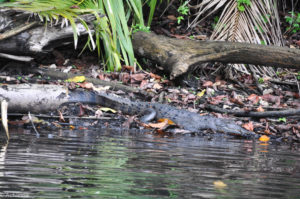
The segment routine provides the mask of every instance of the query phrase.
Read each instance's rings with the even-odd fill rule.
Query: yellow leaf
[[[214,181],[213,183],[216,189],[217,188],[222,189],[228,186],[223,182],[218,180],[219,181]]]
[[[153,128],[162,129],[163,129],[168,126],[168,121],[166,120],[162,121],[164,122],[154,123],[149,123],[148,125]]]
[[[105,107],[100,108],[100,110],[104,112],[109,112],[116,113],[117,111],[113,109]]]
[[[67,79],[66,82],[71,82],[78,83],[86,81],[85,80],[85,76],[75,76],[75,77]]]
[[[262,135],[259,139],[259,141],[264,142],[268,142],[270,139],[271,138],[265,135]]]
[[[173,121],[166,118],[161,118],[157,120],[159,121],[157,122],[165,122],[169,125],[175,125],[175,123]]]
[[[197,93],[197,97],[201,97],[200,98],[205,94],[206,90],[207,89],[203,89],[202,91]]]

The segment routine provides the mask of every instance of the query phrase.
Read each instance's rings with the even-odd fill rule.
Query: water
[[[0,155],[0,198],[8,197],[13,198],[265,198],[300,198],[300,153],[297,145],[277,144],[276,143],[265,145],[251,140],[235,139],[224,136],[218,136],[211,138],[194,136],[183,136],[164,138],[149,134],[111,130],[87,131],[73,131],[43,132],[39,138],[32,132],[21,129],[11,131],[11,139],[8,145],[2,144]],[[219,182],[220,186],[214,185]]]

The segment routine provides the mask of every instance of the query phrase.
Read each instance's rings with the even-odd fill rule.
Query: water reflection
[[[31,197],[49,198],[62,197],[111,198],[228,198],[299,198],[300,178],[299,164],[300,162],[299,147],[281,144],[270,144],[266,145],[250,140],[237,140],[221,135],[210,139],[203,137],[180,136],[171,138],[163,138],[137,132],[131,132],[111,130],[87,131],[73,131],[43,132],[38,139],[33,133],[22,129],[13,131],[11,140],[7,146],[3,145],[0,154],[0,191],[1,197],[15,196],[20,198]],[[219,180],[227,186],[217,187],[213,184]]]

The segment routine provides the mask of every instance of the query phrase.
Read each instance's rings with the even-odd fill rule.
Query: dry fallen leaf
[[[153,89],[158,89],[158,90],[162,88],[162,86],[160,84],[156,83],[153,85]]]
[[[206,91],[206,89],[201,90],[203,91],[197,93],[197,97],[201,98],[205,93]]]
[[[208,98],[209,103],[215,105],[219,104],[220,103],[224,102],[224,100],[228,98],[227,97],[226,95],[218,95],[220,96],[212,97]]]
[[[139,87],[142,89],[148,88],[147,87],[149,81],[147,80],[142,80]]]
[[[141,82],[142,80],[146,78],[146,74],[140,73],[136,74],[134,74],[130,75],[131,81],[131,83]]]
[[[116,113],[117,111],[113,109],[106,107],[101,107],[100,110],[104,112],[109,112]]]
[[[253,104],[257,104],[259,101],[259,96],[255,94],[250,94],[252,95],[248,96],[248,100],[252,102]]]
[[[276,106],[279,106],[280,104],[281,96],[275,96],[270,94],[266,94],[262,96],[262,99],[267,100],[265,101],[275,103]]]
[[[128,83],[130,79],[130,75],[127,73],[125,73],[121,75],[121,81],[126,84]]]
[[[153,128],[161,129],[165,129],[168,125],[168,120],[164,120],[163,122],[155,123],[149,123],[148,125]]]
[[[246,122],[243,126],[242,124],[243,128],[244,128],[250,131],[253,131],[254,130],[253,123],[251,122],[247,123]]]
[[[94,87],[93,83],[88,82],[84,82],[82,83],[78,83],[76,84],[83,88],[88,89],[92,89]]]
[[[268,142],[270,139],[271,138],[265,135],[262,135],[259,139],[259,141],[264,142]]]
[[[74,130],[75,128],[75,126],[71,125],[69,125],[69,129]]]
[[[98,87],[93,87],[93,90],[97,92],[101,92],[109,90],[110,86],[96,86]]]
[[[66,82],[71,82],[78,83],[86,81],[85,80],[85,76],[75,76],[75,77],[67,79]]]
[[[214,181],[213,183],[215,187],[215,188],[222,189],[228,186],[223,182],[219,180],[218,181]]]
[[[133,66],[123,65],[122,68],[132,72],[133,74],[135,72],[135,68]]]
[[[202,86],[205,87],[212,87],[213,86],[213,82],[209,81],[207,81],[203,83]]]
[[[155,73],[150,73],[150,77],[156,79],[157,80],[161,80],[161,76],[154,74]]]
[[[265,112],[265,110],[261,107],[263,106],[259,106],[256,110],[258,112]]]
[[[168,15],[167,17],[168,19],[173,21],[177,21],[177,17],[176,17],[173,15]]]
[[[167,122],[168,125],[175,125],[175,124],[172,120],[165,118],[161,118],[157,120],[159,121],[157,122]]]

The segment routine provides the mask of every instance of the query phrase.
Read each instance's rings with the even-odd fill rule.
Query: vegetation
[[[75,24],[79,22],[85,27],[89,37],[88,41],[85,47],[92,50],[97,49],[99,57],[105,60],[106,69],[110,71],[116,71],[121,69],[121,61],[128,65],[134,66],[136,62],[130,37],[131,33],[135,31],[149,31],[149,27],[152,21],[155,9],[158,4],[163,2],[163,0],[129,0],[125,1],[101,0],[67,0],[63,1],[59,0],[9,0],[11,1],[0,0],[0,7],[8,7],[13,9],[22,10],[33,13],[40,18],[40,20],[47,24],[53,24],[59,21],[63,25],[70,24],[74,31],[74,43],[76,49],[79,33]],[[280,24],[277,1],[271,0],[262,1],[258,0],[232,0],[224,1],[220,0],[202,1],[196,5],[191,5],[194,1],[186,1],[180,0],[179,2],[177,21],[179,25],[189,13],[191,8],[196,12],[193,21],[189,23],[189,27],[194,27],[211,15],[222,9],[224,9],[213,25],[214,29],[211,39],[219,40],[240,41],[244,41],[253,43],[283,45],[283,38],[279,24]],[[294,33],[300,30],[300,13],[296,12],[292,12],[285,19],[290,25],[286,31]],[[91,25],[81,17],[84,14],[91,14],[95,16],[95,21]],[[146,26],[144,21],[142,8],[145,4],[149,7],[148,21]],[[176,1],[167,1],[170,5]]]
[[[279,18],[277,2],[273,0],[259,1],[261,0],[230,0],[226,1],[216,0],[204,1],[197,5],[197,10],[196,17],[191,23],[190,27],[194,27],[208,16],[222,10],[220,17],[212,34],[211,39],[217,40],[244,41],[252,43],[267,44],[283,45],[282,33],[279,25],[280,20]]]
[[[179,25],[184,18],[185,15],[186,17],[189,13],[189,7],[187,6],[188,2],[189,1],[185,1],[182,5],[181,4],[177,10],[179,14],[179,16],[177,18],[177,22]]]
[[[132,0],[124,1],[125,5],[122,1],[104,0],[67,0],[63,1],[59,0],[37,0],[33,1],[29,0],[17,0],[0,4],[1,7],[7,7],[18,10],[21,10],[33,13],[39,17],[41,21],[51,25],[59,21],[63,25],[70,23],[74,32],[74,38],[75,48],[77,47],[78,37],[79,33],[76,26],[76,22],[79,21],[87,30],[89,37],[88,42],[85,47],[89,48],[92,50],[97,48],[98,54],[104,60],[108,70],[113,71],[120,70],[121,66],[121,59],[127,65],[134,65],[135,61],[133,50],[130,37],[131,31],[128,27],[129,19],[131,19],[131,25],[138,24],[142,30],[144,27],[144,23],[142,9],[142,0]],[[93,14],[96,19],[92,25],[87,23],[80,16],[84,14]],[[152,0],[150,1],[151,9],[154,10],[153,5],[155,6]]]
[[[300,32],[300,12],[295,12],[291,11],[290,13],[289,11],[290,16],[286,16],[285,18],[286,22],[290,25],[287,29],[287,32],[295,33]]]

